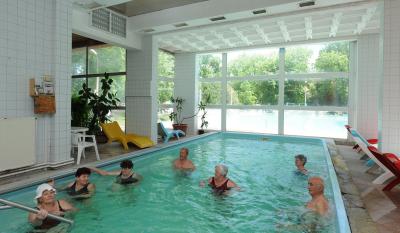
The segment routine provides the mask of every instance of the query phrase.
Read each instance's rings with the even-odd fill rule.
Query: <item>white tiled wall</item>
[[[157,119],[157,103],[156,86],[158,50],[157,44],[151,36],[143,37],[142,47],[142,51],[127,50],[127,69],[126,92],[126,132],[149,136],[155,143],[157,140],[157,129],[156,125]]]
[[[71,11],[72,7],[70,1],[58,0],[0,0],[0,117],[12,118],[16,117],[37,116],[36,154],[38,163],[45,162],[58,162],[70,160],[70,91],[71,83],[70,79],[71,35]],[[28,92],[28,82],[29,78],[35,78],[39,81],[40,77],[45,74],[51,74],[55,80],[56,102],[57,113],[53,115],[34,115],[33,110],[33,101]]]
[[[197,109],[197,93],[198,91],[196,77],[196,55],[193,53],[187,53],[183,54],[175,54],[175,68],[174,97],[181,97],[185,100],[182,112],[183,116],[193,116]],[[188,123],[188,134],[196,134],[195,130],[197,129],[197,117],[192,117],[194,118],[186,119],[183,123]]]
[[[355,126],[360,133],[366,138],[378,138],[378,110],[379,88],[380,79],[379,70],[379,41],[380,37],[377,33],[372,35],[364,35],[359,37],[357,41],[358,47],[358,68],[358,76],[356,86],[357,92],[357,125]]]
[[[382,105],[381,126],[381,130],[382,150],[385,152],[391,152],[400,154],[400,13],[400,0],[384,0],[384,17],[383,40],[383,80],[382,97],[381,101]]]

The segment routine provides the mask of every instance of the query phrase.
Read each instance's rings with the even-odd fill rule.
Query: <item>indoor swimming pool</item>
[[[189,141],[131,158],[134,163],[134,170],[145,178],[136,186],[122,186],[115,183],[114,177],[91,174],[91,182],[96,184],[96,194],[87,200],[72,200],[62,191],[58,192],[57,199],[65,198],[80,210],[68,218],[74,219],[74,224],[68,231],[73,233],[100,232],[261,232],[310,232],[305,204],[310,198],[307,188],[307,176],[297,174],[294,159],[295,154],[305,154],[308,159],[306,167],[310,172],[309,176],[321,176],[325,182],[325,194],[330,203],[331,212],[328,218],[318,221],[317,232],[350,232],[335,173],[324,141],[320,139],[232,133],[219,133]],[[229,195],[217,196],[212,193],[209,187],[201,187],[198,183],[214,175],[215,165],[221,163],[229,167],[228,177],[241,187],[241,191],[232,191]],[[27,220],[27,213],[17,209],[0,210],[0,232],[28,232],[32,229]],[[34,207],[35,186],[27,187],[0,195],[0,197]],[[172,167],[173,160],[177,158],[181,147],[189,147],[189,157],[198,168],[193,172],[175,171]],[[56,179],[56,186],[60,187],[74,180],[74,175]],[[119,168],[120,160],[102,167],[106,170],[114,170]]]

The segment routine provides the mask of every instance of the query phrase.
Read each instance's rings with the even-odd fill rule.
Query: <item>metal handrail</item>
[[[31,208],[21,204],[13,202],[3,199],[0,198],[0,203],[4,204],[10,208],[13,207],[23,210],[33,213],[38,214],[39,212],[39,210]],[[67,223],[72,225],[74,222],[71,220],[55,215],[48,213],[48,217],[52,219]]]

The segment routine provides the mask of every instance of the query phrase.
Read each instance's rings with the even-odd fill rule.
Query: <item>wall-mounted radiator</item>
[[[18,168],[26,166],[33,165],[36,161],[35,151],[36,123],[36,119],[32,117],[27,118],[0,118],[0,171]]]

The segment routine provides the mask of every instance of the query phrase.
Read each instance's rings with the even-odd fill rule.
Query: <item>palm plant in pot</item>
[[[113,108],[117,108],[117,104],[120,100],[116,97],[116,93],[112,93],[111,89],[113,81],[109,76],[109,74],[105,73],[104,77],[101,81],[101,91],[97,94],[95,91],[88,87],[85,82],[82,86],[82,90],[79,91],[80,98],[86,102],[91,111],[90,118],[87,126],[89,129],[89,133],[95,134],[99,142],[103,141],[107,141],[104,135],[101,130],[100,123],[102,123],[110,121],[109,114]]]
[[[177,97],[175,98],[171,98],[171,102],[175,104],[174,111],[175,112],[170,113],[169,117],[172,122],[173,122],[173,126],[174,130],[182,130],[186,135],[187,131],[188,125],[182,122],[184,121],[184,120],[192,118],[198,115],[198,114],[201,110],[205,110],[205,108],[206,104],[201,102],[199,104],[196,113],[190,116],[184,116],[182,115],[183,107],[185,101],[186,100],[181,97]]]

